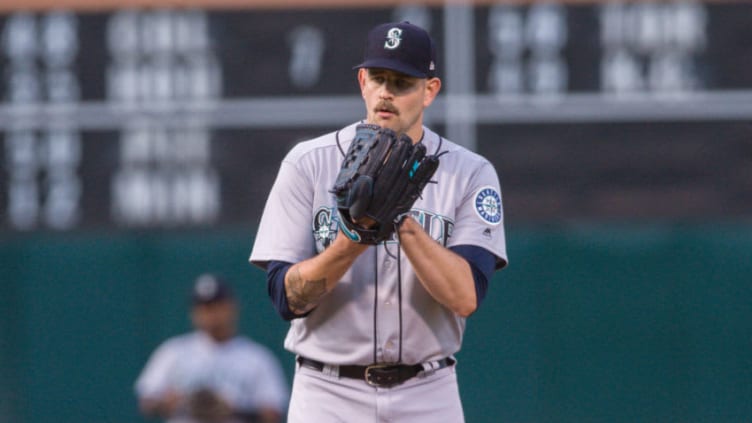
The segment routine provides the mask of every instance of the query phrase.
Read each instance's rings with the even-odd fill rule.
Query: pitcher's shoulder
[[[354,129],[355,123],[339,130],[326,133],[317,137],[301,141],[294,145],[287,155],[285,160],[296,161],[314,152],[324,149],[345,149],[354,135]]]
[[[477,166],[490,165],[491,163],[489,159],[478,153],[471,150],[466,147],[444,138],[439,149],[438,154],[443,153],[441,159],[443,161],[451,161],[461,166]]]

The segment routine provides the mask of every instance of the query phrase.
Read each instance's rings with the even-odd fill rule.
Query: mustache
[[[376,112],[381,111],[387,111],[394,114],[399,115],[399,111],[397,109],[394,105],[387,101],[382,100],[376,105],[374,109]]]

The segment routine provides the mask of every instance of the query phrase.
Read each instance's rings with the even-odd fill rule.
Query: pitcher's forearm
[[[460,316],[467,317],[475,311],[477,307],[475,287],[471,268],[467,261],[457,254],[441,245],[431,238],[415,220],[408,218],[402,224],[400,230],[401,247],[408,257],[420,282],[426,290],[434,299]]]
[[[344,234],[336,237],[333,243],[324,251],[320,254],[291,266],[285,277],[285,288],[290,310],[296,314],[303,314],[314,308],[328,292],[332,290],[358,257],[369,246],[352,242]]]

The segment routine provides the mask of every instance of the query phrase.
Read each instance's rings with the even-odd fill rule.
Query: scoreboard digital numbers
[[[685,1],[501,4],[466,6],[287,10],[135,9],[100,12],[53,11],[0,14],[0,231],[65,231],[94,228],[118,229],[197,228],[227,224],[255,224],[282,157],[296,141],[336,129],[362,117],[363,112],[352,67],[360,58],[365,31],[375,23],[405,19],[428,28],[440,46],[439,70],[445,86],[438,102],[428,111],[427,122],[452,139],[484,154],[505,170],[502,186],[509,182],[508,197],[530,209],[510,212],[546,220],[552,213],[600,215],[582,204],[568,209],[564,204],[527,201],[524,192],[546,194],[557,174],[541,177],[533,170],[551,163],[534,143],[565,138],[574,131],[578,141],[596,145],[609,128],[619,127],[628,132],[639,122],[658,123],[642,135],[663,140],[685,137],[690,146],[725,130],[743,150],[751,138],[745,138],[752,112],[752,10],[749,3]],[[733,198],[745,182],[733,179]],[[517,158],[530,161],[513,167]]]

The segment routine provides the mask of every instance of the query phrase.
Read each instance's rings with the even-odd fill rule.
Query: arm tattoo
[[[302,278],[298,269],[291,269],[287,280],[286,291],[289,307],[294,313],[299,314],[305,313],[314,307],[326,293],[326,279],[307,281]]]

